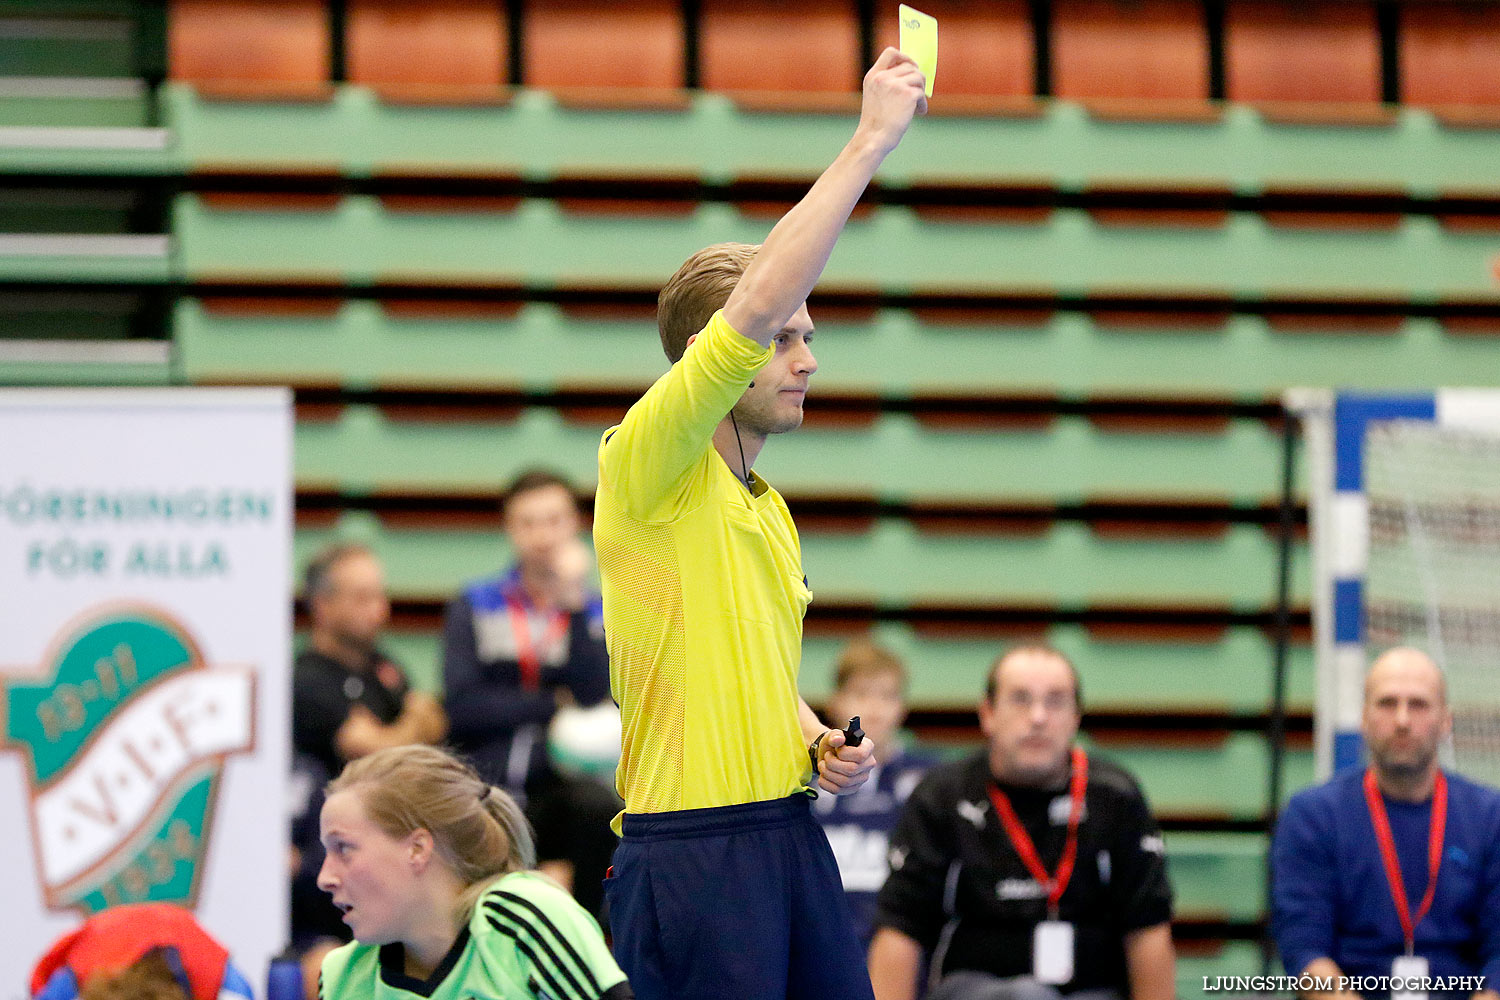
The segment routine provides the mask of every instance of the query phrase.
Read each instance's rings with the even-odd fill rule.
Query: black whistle
[[[860,745],[865,738],[865,734],[860,726],[860,716],[855,716],[850,719],[847,727],[844,731],[845,738],[845,745],[851,747],[856,747]]]

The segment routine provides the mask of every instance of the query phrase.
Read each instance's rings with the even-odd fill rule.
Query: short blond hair
[[[835,663],[835,688],[841,690],[855,679],[874,676],[888,675],[896,677],[903,693],[907,687],[907,673],[904,663],[896,654],[866,637],[859,637],[851,640],[844,646]]]
[[[421,828],[432,834],[435,852],[466,887],[458,902],[459,914],[466,918],[488,885],[498,877],[536,865],[532,831],[520,808],[507,793],[483,780],[471,767],[442,749],[419,744],[383,749],[350,762],[327,787],[327,796],[346,790],[357,794],[369,819],[388,836],[398,840]]]
[[[657,319],[662,346],[669,361],[675,364],[683,356],[689,339],[703,329],[715,312],[722,308],[760,246],[740,243],[722,243],[703,248],[688,258],[664,286],[658,298]]]

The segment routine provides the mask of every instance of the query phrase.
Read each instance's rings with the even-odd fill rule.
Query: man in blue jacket
[[[443,649],[445,704],[452,741],[488,782],[502,786],[522,803],[536,832],[539,868],[572,892],[597,917],[602,915],[602,882],[616,842],[607,824],[622,804],[608,782],[568,772],[549,756],[548,729],[561,706],[595,706],[609,700],[609,671],[600,594],[588,585],[590,557],[580,537],[582,522],[573,485],[560,474],[541,468],[521,473],[506,490],[501,503],[504,528],[515,562],[505,573],[471,583],[449,604],[445,614]]]
[[[1443,674],[1429,656],[1412,648],[1395,648],[1376,659],[1365,680],[1361,731],[1371,759],[1368,769],[1347,771],[1292,798],[1273,839],[1273,928],[1287,973],[1325,981],[1307,995],[1439,995],[1500,999],[1500,793],[1438,767],[1438,746],[1453,726]]]

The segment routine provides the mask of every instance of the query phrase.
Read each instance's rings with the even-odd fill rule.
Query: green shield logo
[[[188,630],[161,609],[139,604],[113,604],[92,610],[63,629],[31,680],[13,676],[1,682],[4,748],[22,754],[27,766],[31,830],[39,879],[48,907],[90,913],[121,903],[164,901],[193,906],[211,829],[218,782],[226,757],[252,749],[254,728],[254,677],[250,669],[209,668]]]

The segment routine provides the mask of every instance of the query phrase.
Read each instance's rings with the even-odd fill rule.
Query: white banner
[[[36,958],[85,915],[116,903],[166,900],[191,907],[261,991],[269,960],[287,941],[287,830],[283,806],[290,744],[291,394],[280,389],[0,390],[0,844],[19,847],[0,853],[0,895],[8,944],[0,952],[0,1000],[22,1000]]]

